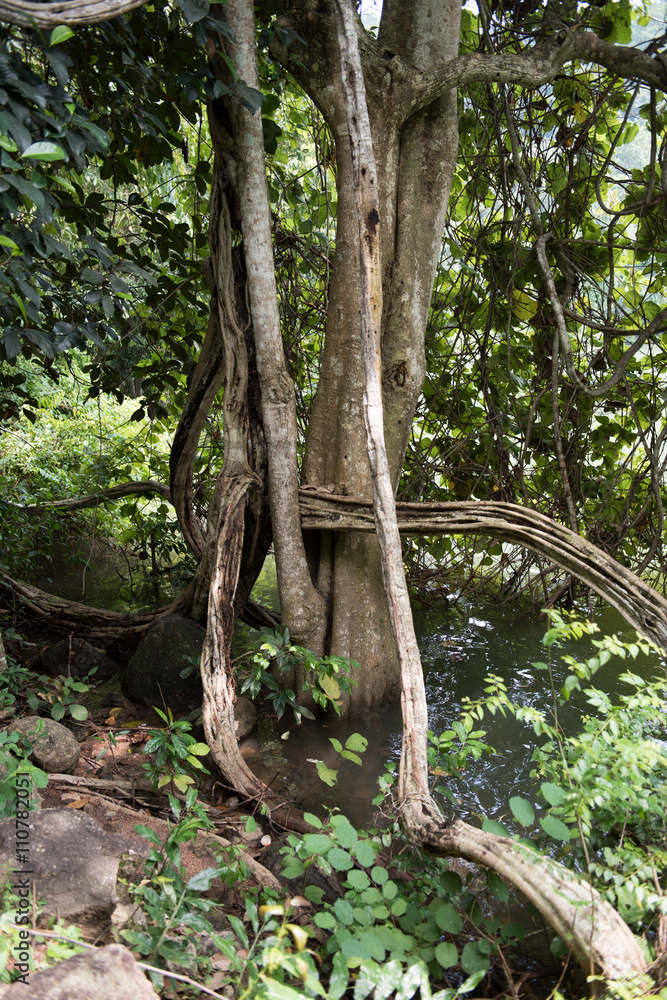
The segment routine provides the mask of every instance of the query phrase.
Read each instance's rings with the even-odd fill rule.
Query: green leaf
[[[535,815],[533,807],[528,801],[517,796],[515,796],[509,799],[509,805],[516,820],[523,826],[530,826],[534,823]]]
[[[549,815],[540,819],[540,824],[545,832],[553,839],[560,841],[566,841],[570,840],[573,834],[563,822],[555,817]]]
[[[303,1000],[304,994],[262,973],[259,975],[264,984],[265,993],[263,995],[269,998],[269,1000]]]
[[[557,806],[562,804],[566,799],[565,791],[559,786],[550,782],[543,782],[540,786],[542,795],[551,806]]]
[[[160,847],[162,846],[162,842],[156,832],[151,828],[142,824],[138,824],[134,826],[134,830],[142,837]]]
[[[264,99],[263,94],[258,90],[249,86],[243,81],[238,81],[235,86],[234,91],[235,95],[253,116],[259,110]]]
[[[330,700],[337,700],[341,695],[339,684],[334,678],[329,675],[323,675],[318,678],[319,685]]]
[[[220,868],[210,867],[197,873],[189,879],[186,887],[188,890],[201,891],[205,891],[209,889],[211,884],[220,874]]]
[[[13,361],[21,352],[21,342],[19,337],[15,330],[9,328],[4,334],[2,340],[3,347],[8,361]]]
[[[67,159],[67,154],[59,144],[48,141],[39,141],[32,144],[21,154],[23,158],[33,159],[45,162],[51,162]]]
[[[458,962],[458,950],[454,944],[447,942],[442,942],[435,948],[435,957],[439,964],[444,968],[449,968],[455,966]]]
[[[357,891],[362,891],[370,886],[370,879],[366,873],[357,869],[351,869],[347,877],[347,884]]]
[[[303,817],[304,821],[310,825],[318,829],[321,829],[323,824],[319,818],[313,814],[308,812],[304,812]]]
[[[482,827],[483,832],[491,833],[500,836],[507,837],[511,836],[507,827],[502,823],[492,820],[486,819],[483,824]]]
[[[353,861],[348,851],[342,849],[337,847],[333,847],[328,851],[327,859],[332,866],[337,871],[349,871],[353,866]]]
[[[461,966],[468,975],[484,974],[488,971],[490,964],[489,955],[481,952],[479,942],[468,942],[464,947],[461,956]]]
[[[335,837],[341,847],[350,849],[358,842],[358,834],[352,824],[347,821],[338,824],[335,828]]]
[[[359,840],[352,846],[351,850],[358,863],[364,867],[369,867],[374,864],[376,858],[376,854],[369,842]]]
[[[333,909],[336,916],[341,923],[347,926],[351,925],[354,921],[354,911],[352,905],[346,900],[341,898],[336,900],[333,906]]]
[[[387,881],[388,877],[388,872],[382,867],[377,865],[372,868],[370,875],[373,881],[378,885],[382,885]]]
[[[443,904],[433,914],[435,920],[439,928],[447,933],[456,934],[460,933],[463,927],[463,919],[456,909],[450,904]]]
[[[305,834],[303,837],[303,845],[309,856],[321,855],[326,854],[332,848],[332,841],[326,834]]]
[[[88,710],[83,706],[79,704],[73,704],[68,707],[73,718],[79,721],[85,720],[88,716]]]
[[[22,253],[17,244],[12,240],[4,235],[0,235],[0,245],[8,248],[12,250],[12,256]]]
[[[325,763],[321,761],[316,761],[316,765],[319,778],[326,784],[332,788],[335,784],[337,779],[338,771],[327,767]]]
[[[333,961],[333,966],[328,986],[328,997],[332,1000],[340,1000],[346,992],[350,974],[346,959],[339,950],[334,954]]]
[[[74,36],[74,31],[68,25],[57,25],[52,31],[50,36],[49,45],[54,46],[63,42]]]
[[[345,746],[347,750],[354,751],[358,753],[363,753],[368,747],[368,739],[357,733],[353,733],[346,741]]]
[[[204,756],[209,753],[209,748],[207,744],[203,743],[196,743],[188,746],[188,752],[197,756]]]
[[[509,898],[509,890],[500,876],[494,871],[489,869],[486,873],[486,879],[488,887],[493,896],[502,902],[507,902]]]
[[[332,930],[336,928],[337,924],[336,919],[332,913],[324,911],[321,911],[316,913],[313,919],[316,926],[326,930]]]

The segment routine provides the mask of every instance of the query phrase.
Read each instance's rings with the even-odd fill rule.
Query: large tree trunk
[[[429,4],[427,34],[416,12],[422,7],[389,0],[384,4],[380,40],[387,53],[380,57],[380,46],[362,47],[363,70],[370,93],[370,115],[378,167],[383,257],[382,375],[385,432],[391,478],[396,489],[425,371],[424,337],[457,148],[457,114],[455,94],[449,92],[413,115],[401,100],[401,86],[386,86],[391,51],[430,72],[458,53],[460,6],[459,0],[438,0]],[[292,68],[303,87],[319,107],[335,138],[338,206],[336,248],[329,299],[324,355],[310,422],[302,480],[304,484],[334,484],[340,493],[371,498],[371,480],[366,452],[362,404],[363,386],[359,307],[359,237],[353,188],[350,142],[337,60],[329,42],[333,28],[331,9],[314,17],[311,2],[298,2],[290,9],[289,22],[308,44],[298,52],[304,66]],[[351,533],[334,538],[326,532],[308,542],[313,575],[327,600],[329,612],[329,650],[363,663],[358,687],[352,693],[349,709],[357,712],[399,693],[399,669],[392,643],[376,540]],[[356,21],[362,45],[366,34]]]

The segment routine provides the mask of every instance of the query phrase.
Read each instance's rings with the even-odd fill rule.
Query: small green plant
[[[222,878],[228,886],[247,877],[247,867],[228,851],[219,867],[210,867],[188,878],[181,861],[181,845],[192,840],[201,832],[211,831],[213,827],[202,806],[196,803],[196,789],[187,788],[184,806],[170,794],[169,802],[175,824],[164,841],[149,826],[139,825],[134,829],[152,845],[144,864],[141,883],[130,888],[136,908],[134,918],[141,912],[142,918],[133,920],[120,934],[146,964],[174,963],[185,969],[194,969],[202,974],[209,971],[207,962],[201,955],[201,934],[213,935],[213,928],[207,916],[218,904],[202,896],[215,878]],[[159,988],[161,976],[151,972],[154,984]]]
[[[15,817],[31,809],[33,804],[32,787],[43,788],[48,785],[48,778],[45,772],[30,762],[29,757],[33,746],[24,735],[16,731],[1,730],[0,735],[0,818]],[[36,726],[40,727],[44,724],[38,721]]]
[[[67,925],[61,918],[51,924],[51,934],[63,936],[45,937],[45,947],[38,949],[25,943],[32,937],[35,943],[39,940],[39,931],[35,934],[27,928],[32,924],[32,902],[30,912],[30,922],[26,928],[26,922],[20,918],[17,924],[17,916],[20,912],[20,901],[8,884],[0,899],[0,983],[9,983],[23,977],[22,982],[26,982],[31,974],[57,964],[87,950],[81,929],[72,925]],[[35,907],[35,914],[38,915],[40,907],[38,902]],[[76,944],[76,940],[81,940],[81,945]],[[20,961],[25,957],[27,961]]]
[[[46,704],[49,706],[50,714],[55,721],[61,721],[68,712],[74,720],[83,721],[88,717],[88,709],[80,703],[78,696],[89,692],[92,685],[90,680],[98,668],[94,667],[86,677],[82,678],[67,677],[63,675],[53,678],[43,675],[38,678],[36,687],[28,691],[27,698],[28,703],[33,710],[42,712]]]
[[[329,739],[337,753],[338,753],[345,759],[350,760],[359,765],[362,765],[362,759],[357,755],[366,751],[368,744],[368,740],[364,737],[357,733],[353,733],[347,739],[344,748],[339,740],[330,737]],[[320,760],[315,760],[318,775],[323,782],[331,787],[337,782],[338,771],[327,766],[326,763]]]
[[[463,714],[460,720],[455,721],[450,729],[438,735],[429,730],[427,756],[430,770],[436,780],[453,775],[459,776],[464,769],[469,757],[477,761],[484,753],[495,753],[494,749],[483,740],[486,730],[474,729],[474,720],[472,714]],[[436,784],[434,791],[442,795],[454,804],[457,804],[456,797],[450,788],[443,784]]]
[[[156,791],[166,785],[172,784],[181,792],[185,792],[195,781],[196,772],[209,773],[199,758],[208,755],[209,749],[206,744],[197,742],[190,732],[192,724],[186,719],[174,720],[171,710],[167,707],[166,712],[153,708],[166,724],[163,729],[150,729],[148,741],[145,746],[145,752],[155,754],[154,761],[141,765],[152,782]]]
[[[242,681],[240,691],[255,699],[265,690],[267,699],[271,701],[278,718],[282,717],[287,707],[291,708],[297,723],[304,717],[312,719],[314,715],[308,708],[300,704],[296,692],[291,688],[282,688],[276,678],[294,671],[303,675],[301,690],[312,697],[315,704],[323,708],[332,707],[336,713],[340,714],[339,700],[343,694],[349,694],[355,682],[350,675],[351,669],[360,666],[354,661],[343,657],[329,656],[319,657],[308,649],[291,643],[288,628],[283,633],[263,628],[266,640],[252,657],[252,668]]]

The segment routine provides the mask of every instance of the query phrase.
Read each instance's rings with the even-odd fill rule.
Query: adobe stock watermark
[[[15,839],[15,854],[16,862],[10,873],[10,882],[12,890],[17,898],[17,903],[14,923],[19,926],[18,941],[12,948],[15,976],[13,981],[28,984],[29,979],[32,938],[28,929],[31,922],[31,885],[33,873],[30,861],[30,804],[32,784],[30,775],[17,773],[16,780]]]

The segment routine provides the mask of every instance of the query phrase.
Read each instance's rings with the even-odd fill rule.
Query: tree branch
[[[134,495],[144,495],[155,493],[172,503],[169,487],[157,481],[148,480],[121,484],[78,498],[69,498],[56,501],[50,501],[38,504],[21,505],[20,509],[30,513],[40,512],[50,510],[63,510],[70,511],[96,507],[108,500],[115,500]]]
[[[552,81],[566,63],[576,59],[601,65],[618,76],[638,80],[661,91],[667,91],[667,69],[664,62],[635,48],[614,45],[606,42],[593,33],[563,30],[548,41],[518,54],[494,54],[470,53],[445,63],[432,73],[415,73],[410,103],[410,113],[425,107],[450,89],[474,82],[503,83],[517,84],[534,89]]]
[[[52,3],[34,3],[23,0],[0,0],[0,20],[25,27],[51,28],[58,25],[85,26],[108,20],[129,12],[143,5],[147,0],[91,0],[64,0]]]

